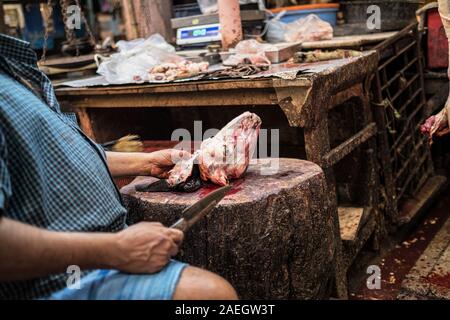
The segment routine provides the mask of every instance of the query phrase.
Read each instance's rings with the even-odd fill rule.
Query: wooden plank
[[[6,25],[4,20],[4,16],[5,16],[2,3],[0,1],[0,33],[6,33]]]
[[[69,99],[65,99],[64,104],[79,108],[133,108],[192,107],[192,108],[201,107],[236,106],[254,106],[259,107],[267,105],[278,105],[278,101],[275,93],[256,91],[230,90],[232,91],[219,91],[213,92],[209,95],[202,94],[198,92],[193,92],[188,95],[184,93],[158,94],[115,94],[79,97],[72,97]]]
[[[363,211],[363,216],[359,228],[357,236],[353,241],[343,241],[344,266],[347,271],[355,260],[358,254],[361,250],[366,244],[369,239],[375,234],[377,228],[379,228],[379,221],[373,213],[373,209],[367,208]],[[367,220],[365,217],[368,211]],[[372,211],[370,215],[370,211]]]
[[[39,63],[39,67],[44,66],[48,67],[63,68],[72,68],[81,67],[89,64],[93,62],[94,62],[94,54],[88,54],[86,55],[81,55],[77,57],[64,57],[52,58],[48,58],[44,61],[40,61]]]
[[[399,225],[403,225],[408,223],[418,218],[418,217],[423,211],[426,205],[430,203],[445,183],[447,179],[443,176],[435,176],[428,179],[428,180],[416,197],[414,199],[410,199],[405,202],[400,210],[398,220]]]
[[[361,83],[359,83],[345,90],[339,92],[331,97],[331,101],[329,105],[328,104],[328,109],[330,110],[336,107],[349,100],[350,98],[355,97],[359,97],[364,96],[363,88]]]
[[[138,32],[133,3],[133,1],[127,0],[121,0],[122,16],[124,21],[126,33],[126,36],[127,40],[130,40],[138,38]]]
[[[134,10],[138,28],[139,37],[147,38],[153,34],[158,33],[162,35],[168,42],[174,42],[174,34],[171,25],[170,20],[172,17],[172,1],[162,0],[133,0]]]
[[[49,76],[59,74],[75,72],[79,72],[96,69],[97,67],[96,63],[92,63],[81,67],[73,68],[62,68],[56,67],[40,66],[39,69],[47,75]]]
[[[163,84],[120,85],[115,86],[89,87],[77,88],[65,87],[57,88],[55,91],[58,96],[77,95],[94,95],[117,94],[129,94],[156,93],[185,92],[200,91],[221,90],[244,89],[274,88],[274,79],[265,78],[263,79],[250,79],[228,80],[213,81],[179,82]],[[296,80],[294,81],[290,81],[293,86],[298,85]],[[300,83],[305,83],[305,80]]]
[[[364,208],[360,207],[338,207],[338,211],[340,227],[341,239],[344,241],[353,241],[357,238],[358,232],[360,228],[364,210]]]
[[[356,47],[360,47],[367,44],[376,43],[387,39],[395,35],[398,32],[388,32],[372,34],[334,37],[333,39],[329,40],[323,40],[319,41],[307,42],[302,43],[302,49],[320,49],[343,48],[349,47],[351,48]]]
[[[340,145],[335,148],[325,155],[322,162],[324,167],[331,167],[362,144],[368,140],[372,137],[377,133],[377,127],[375,123],[371,123],[362,130],[350,138]]]
[[[95,141],[95,136],[90,117],[87,110],[85,108],[81,108],[76,111],[78,118],[80,127],[83,132],[89,137]]]

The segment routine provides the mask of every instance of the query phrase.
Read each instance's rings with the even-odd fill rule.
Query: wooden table
[[[107,123],[93,125],[90,115],[91,110],[103,110],[106,114],[110,109],[133,110],[145,108],[186,108],[186,113],[191,107],[228,108],[246,106],[257,114],[259,106],[281,108],[290,126],[302,128],[304,134],[306,158],[322,167],[326,176],[328,200],[324,205],[331,208],[335,218],[337,238],[342,238],[350,243],[347,258],[339,244],[337,249],[336,264],[337,295],[342,297],[346,296],[346,270],[359,250],[373,232],[378,218],[377,211],[378,182],[376,173],[375,138],[377,127],[373,121],[367,95],[367,81],[377,66],[379,56],[374,52],[366,52],[360,57],[307,64],[303,65],[309,69],[309,73],[300,74],[295,80],[285,80],[278,78],[238,79],[234,80],[182,82],[167,84],[151,84],[81,88],[57,88],[56,93],[64,111],[76,111],[82,130],[95,140],[100,127],[108,127]],[[338,211],[335,177],[333,167],[354,151],[361,148],[367,151],[367,156],[365,160],[367,175],[366,187],[360,192],[365,194],[364,204]],[[359,129],[336,147],[331,149],[329,127],[329,114],[333,108],[350,100],[357,101]],[[348,228],[339,228],[339,218],[342,225],[352,226]],[[346,223],[350,220],[356,219],[356,223]],[[130,129],[134,125],[129,123]]]

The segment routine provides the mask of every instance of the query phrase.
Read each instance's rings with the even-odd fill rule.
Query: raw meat
[[[184,60],[177,63],[163,63],[155,66],[149,69],[149,81],[151,82],[172,81],[176,79],[187,78],[195,76],[203,72],[207,71],[209,66],[208,62],[195,63],[187,60]]]
[[[261,119],[255,114],[247,112],[233,120],[222,129],[215,137],[205,140],[201,145],[198,161],[202,180],[209,180],[216,184],[224,186],[228,184],[229,179],[239,178],[244,174],[254,153],[261,123]]]
[[[201,187],[202,181],[209,181],[222,186],[228,184],[229,180],[242,177],[247,169],[255,150],[261,124],[261,119],[255,114],[249,112],[245,112],[230,122],[220,131],[214,137],[204,140],[199,149],[190,158],[179,161],[171,171],[168,179],[159,181],[136,191],[147,191],[151,192],[160,191],[177,191],[192,192]]]
[[[235,50],[235,54],[232,55],[223,62],[223,65],[230,66],[235,66],[241,64],[250,64],[260,66],[269,65],[271,64],[270,60],[266,56],[264,52],[277,50],[275,49],[277,48],[270,44],[261,43],[255,40],[243,40],[236,45]]]
[[[208,73],[205,79],[213,79],[234,78],[240,78],[260,73],[269,69],[269,66],[264,66],[260,65],[258,66],[250,64],[239,64],[229,68],[216,70],[216,71]]]
[[[448,125],[448,115],[447,108],[443,108],[439,113],[428,118],[425,122],[420,128],[421,132],[425,135],[429,137],[430,145],[433,141],[433,137],[440,137],[445,135],[449,133],[450,129]]]

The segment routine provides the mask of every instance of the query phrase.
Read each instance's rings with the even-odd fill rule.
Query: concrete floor
[[[379,254],[366,250],[361,253],[363,260],[349,272],[350,283],[350,299],[363,300],[371,300],[416,299],[427,299],[446,298],[450,300],[450,189],[449,187],[441,195],[435,203],[423,214],[423,218],[415,226],[401,231],[384,242]],[[368,265],[378,265],[381,270],[381,289],[367,289],[366,282],[369,275],[365,272]]]

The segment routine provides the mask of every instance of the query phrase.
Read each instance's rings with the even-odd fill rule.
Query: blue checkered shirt
[[[61,113],[50,80],[37,67],[36,55],[26,42],[0,34],[0,214],[11,219],[49,230],[61,231],[113,232],[123,229],[125,225],[126,211],[121,202],[120,195],[107,168],[104,151],[80,130],[74,118]],[[66,286],[67,274],[57,274],[28,281],[0,283],[0,299],[22,299],[43,298]]]

